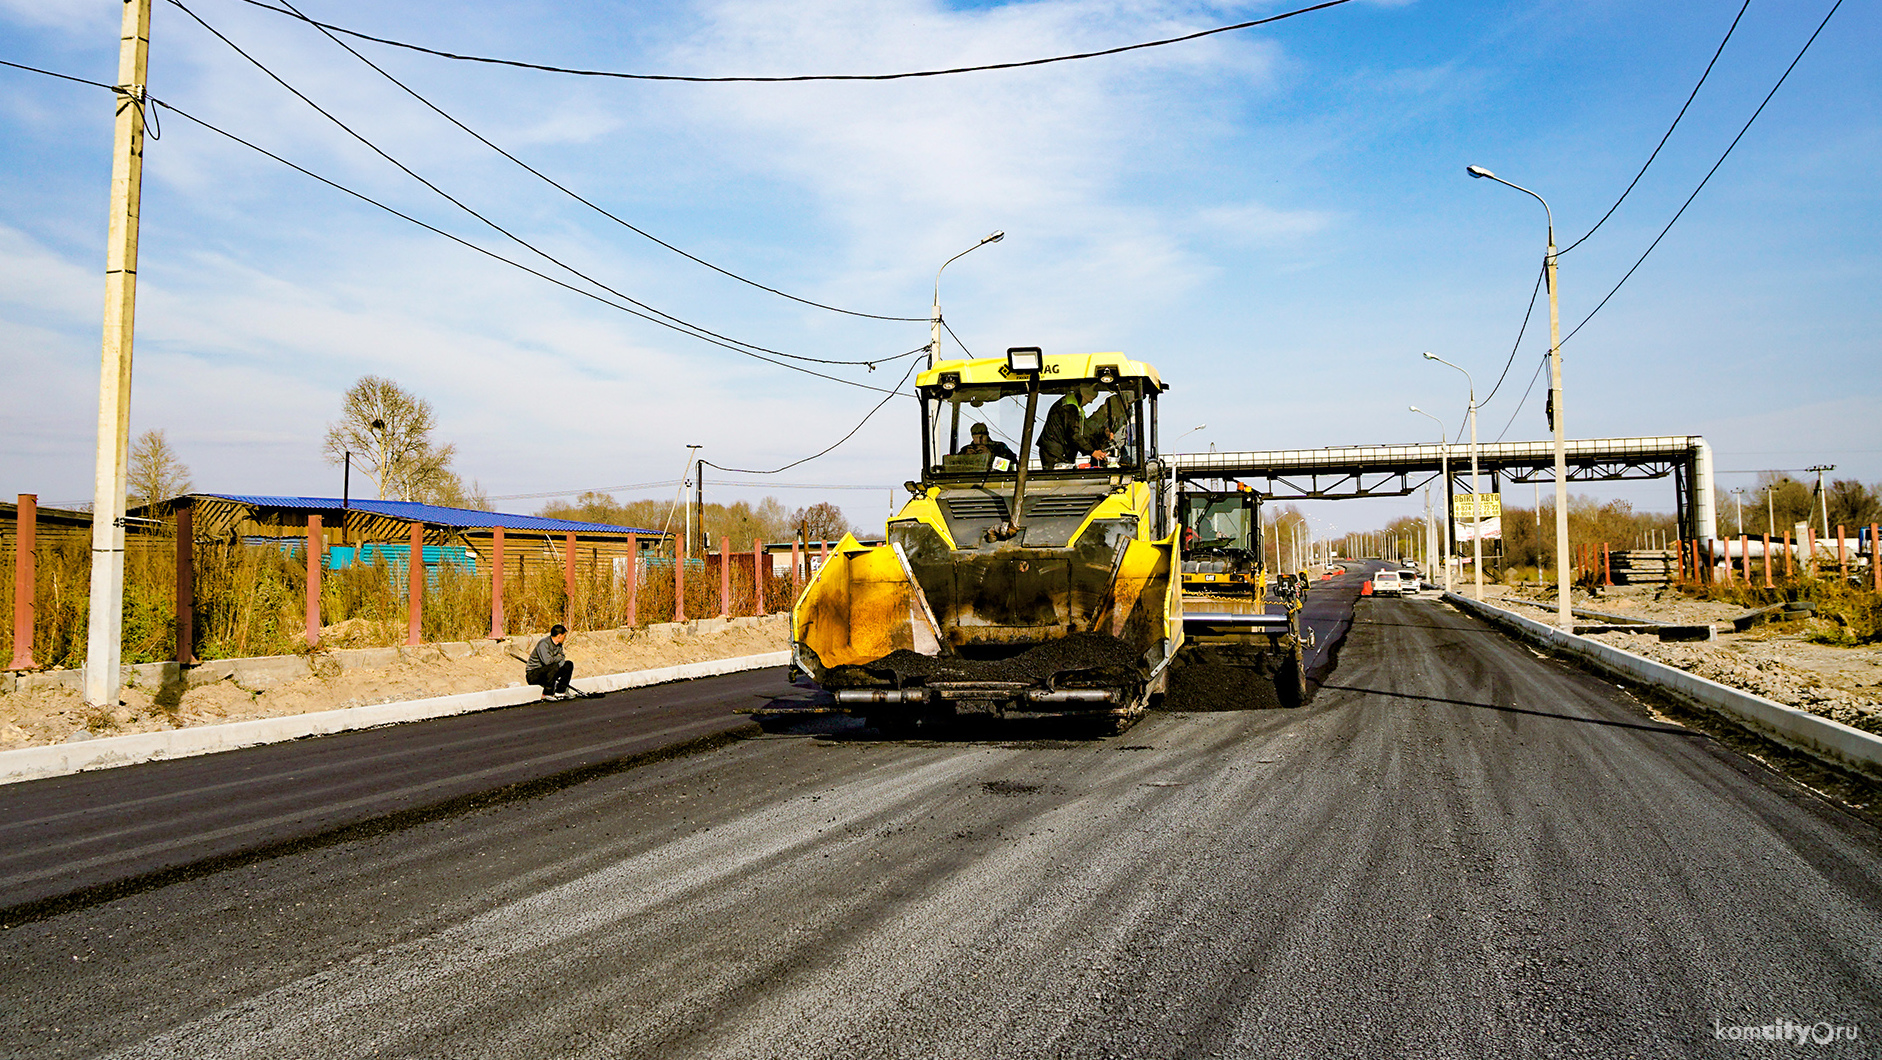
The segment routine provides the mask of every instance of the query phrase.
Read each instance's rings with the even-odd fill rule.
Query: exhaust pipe
[[[886,704],[923,703],[929,699],[929,691],[924,688],[879,690],[869,689],[839,690],[835,694],[835,700],[840,705],[867,704]]]
[[[1079,704],[1112,703],[1117,701],[1118,695],[1114,690],[1094,689],[1073,689],[1069,690],[1037,691],[1028,692],[1026,696],[1029,702],[1037,704]]]

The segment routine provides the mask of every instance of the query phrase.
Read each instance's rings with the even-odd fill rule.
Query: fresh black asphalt
[[[1153,715],[1119,738],[1072,738],[1042,727],[968,729],[941,740],[885,741],[851,721],[830,719],[388,829],[286,851],[8,927],[0,935],[0,1056],[356,1057],[1861,1056],[1882,1029],[1882,833],[1703,734],[1662,721],[1613,685],[1515,643],[1434,599],[1357,600],[1336,658],[1311,661],[1320,688],[1304,709]],[[1845,1036],[1824,1047],[1744,1040],[1745,1030],[1784,1023]],[[1338,621],[1357,574],[1310,594],[1309,622]]]

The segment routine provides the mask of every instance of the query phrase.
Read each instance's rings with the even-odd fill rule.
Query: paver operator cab
[[[1121,731],[1165,690],[1186,637],[1174,479],[1157,454],[1157,401],[1165,386],[1152,366],[1115,353],[1046,356],[1037,348],[1014,348],[1004,357],[939,362],[917,377],[921,433],[921,477],[907,484],[912,497],[886,525],[886,545],[866,546],[846,535],[797,601],[792,617],[793,665],[883,732],[900,733],[962,713],[1083,715]]]

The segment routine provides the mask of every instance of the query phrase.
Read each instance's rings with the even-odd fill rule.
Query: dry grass
[[[1680,588],[1687,594],[1699,599],[1726,601],[1750,610],[1786,600],[1808,600],[1815,604],[1817,617],[1807,624],[1807,639],[1827,645],[1854,646],[1882,643],[1882,596],[1837,576],[1776,578],[1774,588],[1766,589],[1754,563],[1756,583],[1749,585],[1737,578],[1729,582],[1717,580],[1703,584],[1683,583]]]
[[[210,660],[307,652],[305,631],[306,560],[273,546],[201,543],[195,547],[195,657]],[[617,579],[612,557],[578,554],[571,601],[558,566],[537,562],[508,565],[504,585],[505,633],[539,632],[561,622],[577,630],[623,627],[670,621],[674,617],[672,560],[646,559],[634,584],[634,606],[630,609],[625,578]],[[407,582],[402,564],[360,564],[321,573],[322,648],[387,646],[404,643],[407,631]],[[84,664],[89,613],[90,541],[75,537],[42,539],[36,551],[37,585],[33,656],[43,668],[75,668]],[[175,539],[153,536],[133,540],[127,549],[122,660],[128,664],[175,658]],[[420,639],[429,642],[481,639],[491,634],[491,587],[487,568],[474,574],[446,564],[427,571]],[[690,561],[686,573],[686,615],[691,618],[752,613],[754,600],[752,557],[732,555],[730,605],[722,609],[718,557]],[[2,568],[4,602],[0,602],[0,662],[11,658],[12,558],[9,549]],[[791,597],[790,577],[767,576],[764,596],[767,613],[788,608]]]

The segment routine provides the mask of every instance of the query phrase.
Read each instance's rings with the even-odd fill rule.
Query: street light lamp
[[[1176,443],[1187,437],[1190,434],[1206,429],[1207,424],[1200,424],[1177,436],[1171,443],[1171,450],[1174,451]]]
[[[1439,425],[1441,442],[1441,478],[1445,485],[1445,493],[1447,500],[1442,537],[1442,559],[1444,566],[1444,587],[1447,592],[1452,590],[1450,563],[1452,550],[1451,533],[1451,520],[1448,502],[1450,493],[1448,471],[1448,441],[1444,423],[1435,416],[1413,405],[1408,410],[1431,419]]]
[[[931,314],[930,368],[940,360],[942,318],[938,290],[941,273],[952,262],[982,246],[1003,240],[1005,233],[1001,230],[990,233],[974,245],[948,259],[937,271]]]
[[[1539,194],[1498,177],[1484,167],[1469,165],[1466,170],[1472,178],[1489,179],[1534,197],[1544,206],[1547,226],[1547,247],[1544,262],[1544,270],[1549,299],[1551,381],[1550,386],[1549,417],[1553,435],[1555,488],[1556,556],[1558,598],[1558,627],[1572,633],[1573,625],[1570,598],[1570,575],[1568,559],[1567,482],[1559,326],[1556,247],[1553,235],[1552,210]]]
[[[1466,370],[1427,351],[1422,355],[1427,359],[1449,366],[1465,374],[1469,391],[1469,421],[1470,429],[1471,477],[1473,540],[1473,563],[1474,595],[1477,600],[1482,601],[1481,498],[1479,480],[1477,422],[1477,404],[1474,397],[1474,381]]]

